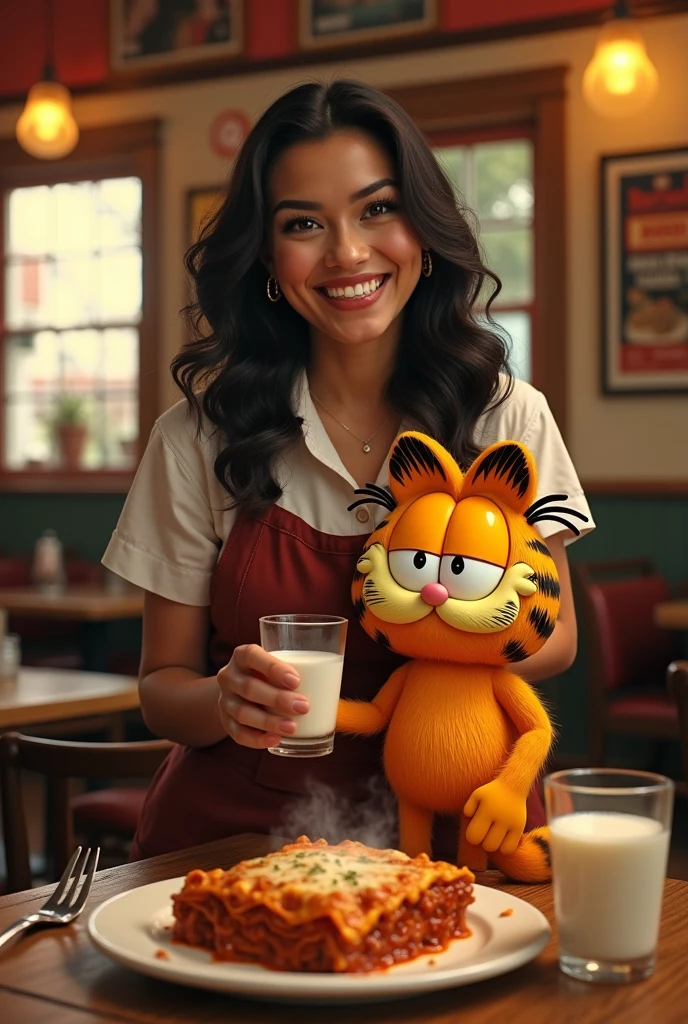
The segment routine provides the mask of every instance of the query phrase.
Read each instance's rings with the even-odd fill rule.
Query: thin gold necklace
[[[367,438],[363,438],[358,435],[337,417],[331,411],[311,390],[310,393],[312,397],[322,408],[332,418],[344,429],[363,444],[363,452],[367,454],[371,451],[371,447],[370,443],[382,429],[388,421],[389,417],[387,415],[377,429]]]

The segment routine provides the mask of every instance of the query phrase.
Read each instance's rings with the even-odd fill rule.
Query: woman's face
[[[340,131],[320,141],[295,144],[281,155],[270,176],[268,197],[271,219],[269,235],[269,266],[287,300],[315,329],[340,342],[350,344],[375,340],[383,335],[400,314],[418,282],[421,270],[422,250],[401,209],[395,167],[384,149],[363,132]]]

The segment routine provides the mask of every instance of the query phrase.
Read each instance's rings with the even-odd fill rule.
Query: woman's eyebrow
[[[285,208],[308,211],[314,211],[321,210],[323,207],[321,203],[306,200],[294,199],[285,199],[277,203],[273,210],[273,215]],[[384,178],[376,181],[349,196],[349,201],[352,202],[365,198],[384,187],[397,186],[397,182],[392,178]]]

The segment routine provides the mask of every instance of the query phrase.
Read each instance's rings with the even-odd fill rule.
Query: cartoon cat
[[[545,763],[552,739],[552,725],[534,690],[508,667],[538,651],[553,631],[559,610],[559,583],[554,562],[534,523],[551,518],[579,532],[563,515],[587,519],[581,513],[552,504],[567,497],[557,494],[535,501],[537,480],[534,459],[524,445],[509,441],[492,445],[479,456],[464,475],[443,446],[419,432],[405,432],[397,439],[389,460],[390,492],[371,483],[355,493],[366,495],[352,504],[379,503],[390,511],[365,543],[352,586],[352,598],[363,628],[377,641],[412,659],[395,670],[371,703],[340,700],[336,728],[349,733],[370,734],[386,728],[383,765],[398,801],[400,846],[407,854],[430,853],[433,813],[460,815],[458,863],[479,871],[487,867],[487,855],[511,879],[542,882],[550,877],[548,834],[546,827],[524,834],[527,795]]]

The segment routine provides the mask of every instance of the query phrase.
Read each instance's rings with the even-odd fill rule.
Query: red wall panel
[[[441,5],[443,28],[450,31],[469,31],[492,26],[517,23],[529,20],[546,20],[584,12],[609,10],[612,0],[481,0],[480,4],[464,0],[443,0]]]

